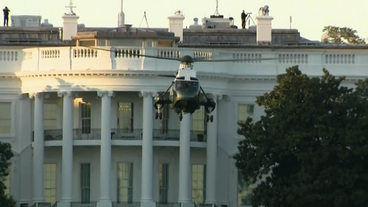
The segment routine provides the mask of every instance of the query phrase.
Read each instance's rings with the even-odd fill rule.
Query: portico
[[[97,91],[95,92],[89,92],[89,97],[82,97],[86,101],[92,100],[100,103],[95,106],[100,107],[100,138],[99,142],[100,150],[100,163],[99,170],[100,177],[98,181],[100,186],[99,199],[96,206],[111,206],[114,201],[112,194],[112,190],[113,176],[110,169],[115,168],[112,164],[112,148],[116,131],[112,129],[113,124],[112,122],[113,106],[119,96],[123,97],[125,93],[118,93],[111,91]],[[140,201],[142,206],[151,207],[156,206],[155,191],[157,191],[154,187],[155,179],[153,171],[155,170],[153,156],[154,147],[159,146],[163,141],[158,140],[153,117],[154,110],[152,100],[156,92],[148,91],[135,92],[136,97],[141,99],[143,113],[142,114],[142,128],[139,141],[142,148],[141,161],[141,178]],[[62,127],[60,140],[61,144],[62,157],[61,162],[61,194],[58,206],[65,207],[76,201],[73,197],[73,167],[73,150],[76,135],[73,126],[76,126],[75,119],[76,114],[75,105],[76,100],[80,98],[82,93],[77,91],[58,91],[53,97],[59,98],[62,106]],[[46,131],[44,127],[44,105],[48,100],[50,96],[50,92],[39,92],[29,96],[34,101],[34,156],[33,161],[34,193],[33,198],[34,202],[44,202],[43,183],[43,178],[44,150],[47,143],[56,142],[58,141],[46,140]],[[191,124],[191,117],[186,117],[180,124],[180,128],[177,135],[178,141],[167,135],[173,139],[166,142],[177,142],[176,146],[180,147],[179,160],[179,177],[178,198],[177,202],[187,205],[192,205],[191,188],[191,148],[197,148],[206,144],[201,142],[197,136],[193,136],[193,130]],[[217,135],[216,118],[212,124],[208,122],[207,135],[207,154],[211,156],[207,161],[208,171],[207,169],[206,192],[206,203],[212,204],[216,203],[216,189],[214,189],[216,181],[216,161]],[[215,118],[217,114],[216,109],[213,113]],[[201,145],[194,145],[193,141]],[[220,100],[218,96],[212,96]],[[81,131],[87,131],[82,127]],[[179,123],[178,117],[174,116]],[[85,140],[83,138],[77,141]],[[86,139],[85,141],[94,141]]]

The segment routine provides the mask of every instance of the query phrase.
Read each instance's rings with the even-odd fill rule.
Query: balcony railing
[[[221,64],[216,62],[196,66],[197,72],[224,73],[235,76],[241,75],[246,76],[250,75],[259,76],[274,76],[290,66],[297,65],[308,72],[308,74],[316,74],[320,75],[321,68],[326,68],[331,71],[334,71],[334,75],[352,75],[349,71],[354,70],[355,75],[364,75],[368,62],[368,53],[351,49],[346,46],[330,46],[330,49],[316,47],[312,50],[295,50],[291,45],[289,49],[284,45],[285,50],[265,50],[261,52],[255,51],[253,47],[238,49],[222,49],[180,48],[174,47],[166,48],[146,47],[148,48],[136,47],[101,47],[107,51],[97,50],[96,48],[74,47],[54,47],[38,48],[16,49],[0,49],[0,60],[2,68],[1,72],[7,73],[12,72],[33,72],[40,73],[60,70],[64,72],[77,72],[88,69],[109,71],[106,69],[114,70],[134,72],[143,70],[156,71],[162,71],[162,68],[171,68],[175,72],[178,66],[178,62],[172,61],[156,60],[149,58],[143,58],[137,54],[143,54],[160,57],[168,57],[177,58],[178,56],[189,55],[195,58],[214,59],[232,59],[235,61]],[[273,60],[261,60],[264,58],[276,58]],[[362,48],[365,46],[356,46],[355,48]],[[110,50],[118,52],[111,54]],[[310,45],[305,48],[311,48]]]
[[[111,140],[142,140],[143,134],[141,129],[136,129],[130,130],[113,128],[111,131]],[[73,129],[73,140],[101,140],[101,129],[94,128],[89,130],[81,129]],[[153,129],[153,140],[160,141],[179,141],[180,137],[180,130],[167,130]],[[55,129],[51,130],[44,130],[44,141],[59,141],[63,139],[62,133],[62,129]],[[195,142],[206,142],[207,138],[206,133],[199,131],[195,131],[191,130],[190,135],[190,141]]]
[[[83,202],[72,202],[71,205],[71,207],[95,207],[97,206],[97,202],[81,203]]]
[[[112,207],[138,207],[142,206],[140,204],[140,202],[130,202],[132,203],[124,202],[113,202]]]
[[[157,204],[156,202],[156,207],[181,207],[181,204],[179,203],[162,203],[158,202]]]

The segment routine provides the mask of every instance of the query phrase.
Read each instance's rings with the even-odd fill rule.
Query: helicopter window
[[[177,77],[176,79],[180,80],[184,80],[184,77]]]
[[[199,82],[195,81],[176,81],[175,86],[176,90],[185,89],[197,89],[199,86]]]
[[[198,82],[198,78],[192,77],[190,77],[190,80],[197,80]]]

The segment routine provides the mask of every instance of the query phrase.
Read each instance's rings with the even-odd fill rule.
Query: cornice
[[[39,78],[62,77],[122,77],[126,76],[131,77],[151,77],[153,76],[158,77],[158,75],[171,75],[175,74],[175,71],[150,71],[144,70],[146,71],[136,70],[137,71],[131,70],[117,71],[95,70],[87,70],[89,71],[83,70],[84,71],[78,70],[71,71],[51,71],[33,72],[24,71],[16,73],[16,77],[23,78]],[[235,76],[227,74],[220,73],[198,72],[198,78],[221,79],[230,80]]]
[[[16,77],[18,76],[14,73],[0,73],[0,79],[17,79],[20,77]]]
[[[115,71],[97,70],[74,70],[70,71],[52,71],[32,72],[24,71],[11,74],[0,74],[0,79],[3,78],[46,78],[71,77],[158,77],[158,75],[173,75],[176,71],[164,71],[130,70]],[[197,76],[200,80],[201,78],[222,80],[247,81],[252,80],[259,81],[276,81],[276,75],[234,75],[222,73],[201,72],[197,72]],[[367,78],[366,76],[346,76],[346,81],[353,82],[359,80]],[[320,77],[318,76],[309,76],[312,77]]]

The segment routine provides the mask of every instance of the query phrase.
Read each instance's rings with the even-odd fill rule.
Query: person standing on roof
[[[5,6],[4,10],[3,8],[4,20],[4,28],[5,26],[8,27],[9,15],[10,10],[9,10],[7,6]]]
[[[246,19],[247,15],[244,10],[243,10],[241,14],[242,26],[243,29],[245,29]]]

